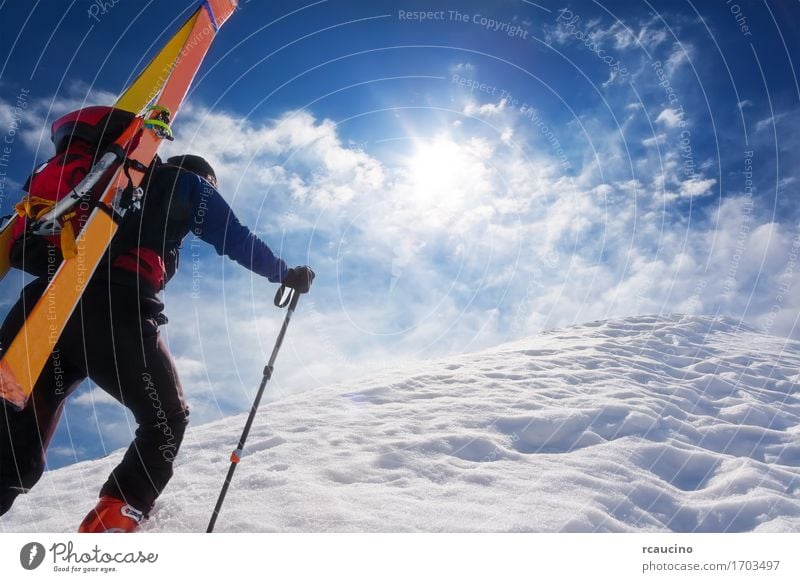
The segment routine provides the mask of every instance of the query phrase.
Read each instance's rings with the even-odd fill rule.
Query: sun
[[[465,189],[469,186],[464,182],[470,173],[470,167],[473,162],[464,148],[447,136],[440,136],[429,140],[418,140],[407,164],[408,177],[411,195],[418,206],[426,208],[457,205],[462,200]]]

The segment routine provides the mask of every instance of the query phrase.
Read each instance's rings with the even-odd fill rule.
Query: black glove
[[[281,283],[287,287],[295,289],[299,293],[307,293],[310,289],[312,283],[315,277],[315,274],[311,268],[307,266],[299,266],[289,269],[286,276]]]

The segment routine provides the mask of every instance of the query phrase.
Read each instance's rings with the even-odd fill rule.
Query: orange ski
[[[117,196],[130,184],[120,164],[76,240],[77,255],[63,261],[42,297],[36,304],[0,361],[0,396],[18,408],[24,407],[54,347],[118,228],[116,220]],[[230,17],[236,6],[236,0],[206,0],[118,100],[115,106],[139,114],[153,104],[150,115],[137,117],[115,144],[124,150],[139,136],[138,146],[127,152],[127,158],[147,167],[154,158],[161,141],[169,130],[165,123],[165,112],[177,113],[220,26]],[[144,174],[134,168],[128,168],[133,187],[138,187]]]

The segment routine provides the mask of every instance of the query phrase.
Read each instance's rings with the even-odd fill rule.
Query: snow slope
[[[219,531],[800,531],[800,343],[766,335],[726,318],[674,316],[664,318],[640,317],[575,326],[486,351],[432,362],[353,386],[333,386],[262,406],[218,524]],[[176,465],[176,475],[160,501],[145,531],[204,531],[245,416],[190,429]],[[0,522],[1,531],[72,531],[91,506],[99,487],[123,452],[53,471]]]

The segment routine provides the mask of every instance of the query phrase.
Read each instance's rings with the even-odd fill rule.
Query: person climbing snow
[[[241,224],[218,191],[215,170],[201,156],[185,155],[155,162],[142,184],[144,191],[140,209],[124,222],[110,246],[109,259],[99,265],[54,349],[25,407],[19,410],[3,399],[0,426],[0,516],[9,510],[19,494],[28,492],[43,475],[47,448],[67,398],[87,377],[131,411],[138,426],[133,441],[100,490],[99,501],[80,524],[79,532],[136,532],[173,475],[173,467],[188,421],[188,409],[174,362],[158,330],[167,320],[160,292],[177,271],[181,241],[190,233],[258,275],[304,294],[309,291],[315,273],[308,266],[290,268],[257,236]],[[0,350],[4,350],[47,287],[47,276],[40,276],[25,287],[0,328]]]

